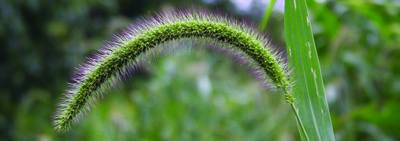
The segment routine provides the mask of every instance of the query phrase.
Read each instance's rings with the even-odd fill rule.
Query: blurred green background
[[[141,1],[127,0],[0,0],[0,140],[183,140],[300,140],[294,116],[288,104],[284,103],[282,94],[258,86],[258,82],[247,76],[247,71],[233,63],[229,59],[206,52],[182,53],[172,56],[164,57],[139,73],[119,87],[109,92],[105,99],[99,102],[88,117],[83,118],[79,124],[66,134],[58,134],[52,129],[51,118],[61,95],[67,87],[76,67],[85,62],[85,57],[89,56],[102,46],[104,40],[111,40],[112,35],[133,22],[142,15],[173,8],[199,6],[214,9],[245,18],[257,24],[262,20],[264,12],[269,4],[269,0],[147,0]],[[336,139],[341,140],[400,140],[400,0],[308,0],[312,26],[321,66]],[[267,26],[266,31],[277,46],[285,47],[283,14],[284,0],[278,0]]]

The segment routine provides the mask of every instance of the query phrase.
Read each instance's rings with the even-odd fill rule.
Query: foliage
[[[66,83],[73,75],[74,67],[84,62],[84,57],[88,56],[103,44],[102,40],[110,40],[111,35],[130,23],[134,22],[137,17],[146,13],[180,5],[203,5],[201,1],[180,0],[176,1],[155,0],[151,1],[139,1],[119,0],[115,1],[85,0],[56,1],[51,0],[0,0],[0,71],[0,140],[42,140],[47,139],[60,140],[143,139],[154,140],[158,139],[185,140],[195,139],[280,140],[299,140],[296,122],[289,106],[282,101],[282,96],[258,87],[256,83],[246,75],[246,72],[225,60],[206,53],[195,55],[179,55],[161,59],[114,91],[93,110],[89,120],[85,120],[67,135],[57,135],[52,128],[51,120],[58,97],[67,87]],[[400,67],[398,63],[400,59],[400,7],[398,1],[352,0],[323,1],[307,0],[316,47],[319,58],[336,140],[399,140],[400,136],[397,132],[400,128],[397,121],[400,117],[394,109],[398,109],[400,95]],[[285,48],[283,12],[273,10],[266,28],[274,44]],[[258,22],[266,6],[254,0],[249,14],[238,12],[251,21]],[[215,8],[226,13],[233,13],[237,11],[230,1],[216,1],[204,5],[211,9]],[[275,7],[280,5],[278,0]]]
[[[293,95],[296,100],[293,107],[296,115],[302,140],[322,140],[326,141],[330,140],[334,140],[334,137],[331,120],[321,73],[319,61],[311,29],[311,25],[306,3],[306,0],[285,0],[285,28],[287,45],[288,59],[291,66],[294,69],[293,78],[296,82],[293,89]]]

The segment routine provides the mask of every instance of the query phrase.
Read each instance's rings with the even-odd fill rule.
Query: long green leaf
[[[313,140],[311,141],[321,140],[325,141],[334,140],[334,136],[330,116],[328,105],[326,99],[324,87],[317,53],[311,29],[311,25],[307,10],[307,8],[305,0],[285,0],[285,25],[288,59],[291,66],[294,70],[294,78],[296,82],[293,92],[293,95],[296,100],[294,104],[298,115],[298,121],[299,125],[302,123],[304,127],[305,131],[299,126],[302,140]]]

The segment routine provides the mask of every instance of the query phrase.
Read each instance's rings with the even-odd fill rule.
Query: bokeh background
[[[257,25],[262,20],[264,12],[269,4],[268,0],[116,0],[0,0],[0,140],[183,140],[300,140],[294,116],[288,104],[284,103],[282,95],[258,86],[258,82],[247,76],[247,71],[225,58],[206,52],[183,53],[161,58],[111,92],[97,104],[92,113],[66,134],[58,134],[52,129],[51,118],[61,95],[67,87],[76,67],[85,61],[85,57],[89,56],[102,46],[104,40],[111,40],[112,34],[133,22],[142,15],[173,8],[198,6],[215,9],[247,19]],[[396,0],[308,0],[308,4],[312,26],[321,66],[336,139],[341,140],[400,140],[400,1]],[[278,0],[267,26],[266,30],[275,44],[285,48],[284,23],[283,19],[284,0]]]

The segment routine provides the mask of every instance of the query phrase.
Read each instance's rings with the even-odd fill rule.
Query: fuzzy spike
[[[145,66],[158,57],[169,54],[173,54],[178,50],[186,50],[190,52],[193,49],[202,49],[209,50],[217,54],[229,57],[239,64],[250,70],[250,75],[260,82],[261,85],[269,88],[273,86],[287,90],[291,90],[290,74],[287,70],[287,65],[284,56],[284,52],[276,49],[271,45],[269,40],[264,35],[260,35],[254,28],[256,26],[248,26],[246,21],[238,22],[236,17],[226,14],[224,15],[202,9],[197,10],[179,10],[181,11],[168,10],[161,14],[149,15],[139,20],[120,33],[113,36],[113,41],[106,41],[103,48],[91,58],[87,58],[88,63],[83,65],[77,69],[76,74],[73,79],[74,83],[70,84],[71,89],[66,91],[66,95],[62,98],[63,102],[60,103],[53,122],[55,129],[59,132],[67,131],[72,125],[78,123],[78,119],[90,111],[90,106],[96,103],[96,99],[102,98],[106,90],[108,90],[135,73],[139,69]]]

